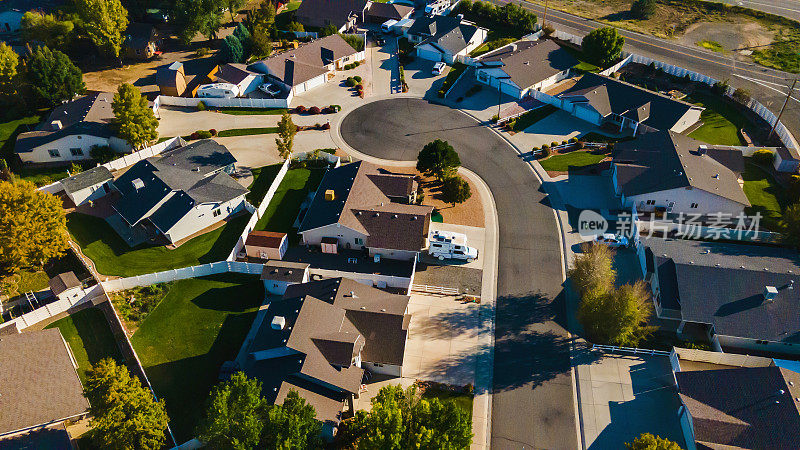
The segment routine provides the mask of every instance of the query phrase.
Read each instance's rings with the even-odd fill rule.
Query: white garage
[[[417,56],[423,59],[439,62],[444,60],[444,56],[441,52],[434,48],[429,44],[417,47],[416,52]]]

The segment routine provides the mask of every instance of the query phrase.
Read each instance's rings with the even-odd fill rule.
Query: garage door
[[[424,59],[429,60],[435,61],[437,62],[442,61],[442,55],[440,52],[433,50],[429,50],[418,46],[417,51],[417,56]]]
[[[306,90],[310,90],[323,84],[324,84],[325,80],[326,74],[317,77],[306,82]]]
[[[592,110],[586,108],[579,105],[576,105],[573,115],[581,119],[591,123],[598,124],[600,122],[598,113]]]
[[[295,95],[300,94],[306,91],[306,83],[302,83],[302,84],[297,85],[293,88]]]
[[[521,98],[520,90],[516,87],[507,83],[500,83],[502,92],[511,96],[515,98]]]

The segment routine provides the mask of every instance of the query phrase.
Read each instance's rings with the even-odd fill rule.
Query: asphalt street
[[[745,88],[750,91],[753,97],[777,115],[785,99],[792,81],[797,75],[733,59],[730,54],[717,53],[644,34],[618,29],[621,35],[625,37],[625,50],[678,66],[722,80],[728,80],[732,86]],[[549,8],[546,21],[554,25],[556,29],[579,36],[584,36],[596,28],[606,26],[603,24]],[[800,90],[796,89],[787,106],[781,121],[796,137],[800,131]],[[545,8],[532,3],[513,1],[521,6],[536,13],[541,22]],[[784,5],[793,5],[800,11],[800,2],[775,0],[758,0]],[[494,3],[500,5],[510,2],[509,0],[488,0]]]
[[[562,289],[561,255],[555,218],[539,183],[528,165],[522,162],[509,144],[491,131],[459,111],[419,99],[399,98],[369,103],[351,112],[342,122],[341,135],[348,144],[359,151],[380,158],[396,160],[415,160],[420,148],[436,138],[447,140],[458,151],[463,166],[473,171],[486,182],[495,199],[499,222],[499,255],[497,289],[496,334],[492,412],[492,431],[491,448],[496,449],[519,449],[523,448],[572,449],[579,448],[573,402],[575,388],[571,379],[568,333],[565,328],[565,308]]]

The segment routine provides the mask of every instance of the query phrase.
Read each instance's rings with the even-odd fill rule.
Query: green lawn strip
[[[592,165],[598,163],[604,159],[606,155],[602,155],[593,154],[587,151],[574,151],[569,153],[554,155],[546,159],[540,161],[541,166],[547,171],[558,172],[567,172],[570,167],[582,167]]]
[[[724,52],[724,48],[719,42],[708,40],[703,40],[696,43],[696,45],[715,52],[720,52],[720,53]]]
[[[163,246],[155,246],[143,244],[133,248],[129,247],[103,219],[77,213],[67,215],[67,226],[73,238],[79,245],[86,256],[93,260],[98,271],[104,275],[112,275],[125,277],[191,266],[224,260],[233,248],[249,218],[249,215],[241,215],[229,221],[226,225],[196,237],[183,244],[176,249],[170,250]]]
[[[500,38],[490,41],[485,42],[478,47],[470,53],[469,57],[477,57],[484,54],[495,50],[502,47],[515,41],[515,39],[510,37],[503,37],[505,38]]]
[[[519,132],[524,130],[558,110],[555,106],[549,105],[544,106],[527,112],[515,119],[513,130]]]
[[[743,189],[752,206],[747,209],[747,214],[752,215],[759,211],[762,217],[762,224],[773,231],[779,229],[778,222],[782,216],[782,211],[787,203],[785,190],[774,179],[767,171],[751,162],[746,162],[743,175],[744,184]]]
[[[561,46],[568,52],[576,59],[580,62],[572,68],[580,72],[590,72],[595,73],[600,72],[602,68],[588,61],[583,52],[568,46]]]
[[[442,91],[446,93],[448,89],[452,86],[461,74],[468,67],[465,64],[456,62],[452,66],[446,77],[444,82],[441,88]]]
[[[93,364],[106,357],[110,357],[122,362],[122,356],[110,328],[102,311],[96,308],[88,308],[72,314],[49,325],[45,328],[58,328],[72,351],[78,365],[78,373],[82,382],[86,382],[86,373]]]
[[[215,108],[214,112],[222,113],[232,115],[281,115],[289,111],[284,108]]]
[[[701,114],[702,125],[690,133],[689,137],[714,145],[730,145],[735,146],[746,145],[737,132],[741,128],[748,128],[750,124],[744,116],[733,107],[718,97],[703,93],[695,92],[684,100],[706,108]]]
[[[256,225],[254,229],[288,233],[292,244],[296,243],[298,239],[292,226],[299,213],[300,207],[309,192],[315,192],[324,175],[325,171],[320,169],[292,169],[287,172],[265,212]]]
[[[281,168],[283,164],[275,164],[273,165],[256,168],[251,170],[254,180],[249,187],[250,192],[246,196],[248,202],[257,207],[261,201],[271,185]]]
[[[172,430],[179,442],[184,442],[192,437],[210,390],[217,381],[219,369],[223,362],[234,359],[246,336],[263,298],[263,286],[258,277],[235,274],[225,274],[216,276],[176,281],[167,295],[140,325],[131,340],[157,396],[165,400]]]
[[[432,387],[428,387],[422,394],[422,398],[427,399],[437,398],[444,403],[453,403],[469,414],[470,419],[472,417],[473,403],[473,395],[471,394],[460,392],[456,392]]]
[[[277,127],[262,127],[260,128],[241,128],[225,130],[219,131],[217,136],[220,137],[243,136],[248,135],[271,134],[279,132]]]

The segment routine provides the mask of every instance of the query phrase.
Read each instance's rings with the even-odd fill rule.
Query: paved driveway
[[[541,448],[575,450],[578,446],[573,387],[570,368],[570,343],[564,325],[565,309],[562,292],[562,262],[555,216],[530,167],[520,161],[515,151],[508,143],[461,112],[418,99],[403,98],[373,102],[357,109],[344,118],[341,127],[342,136],[349,145],[361,152],[387,159],[414,161],[419,148],[437,138],[448,140],[460,154],[462,164],[484,180],[493,194],[499,218],[499,249],[491,445],[493,449]],[[459,361],[449,361],[454,368]]]

